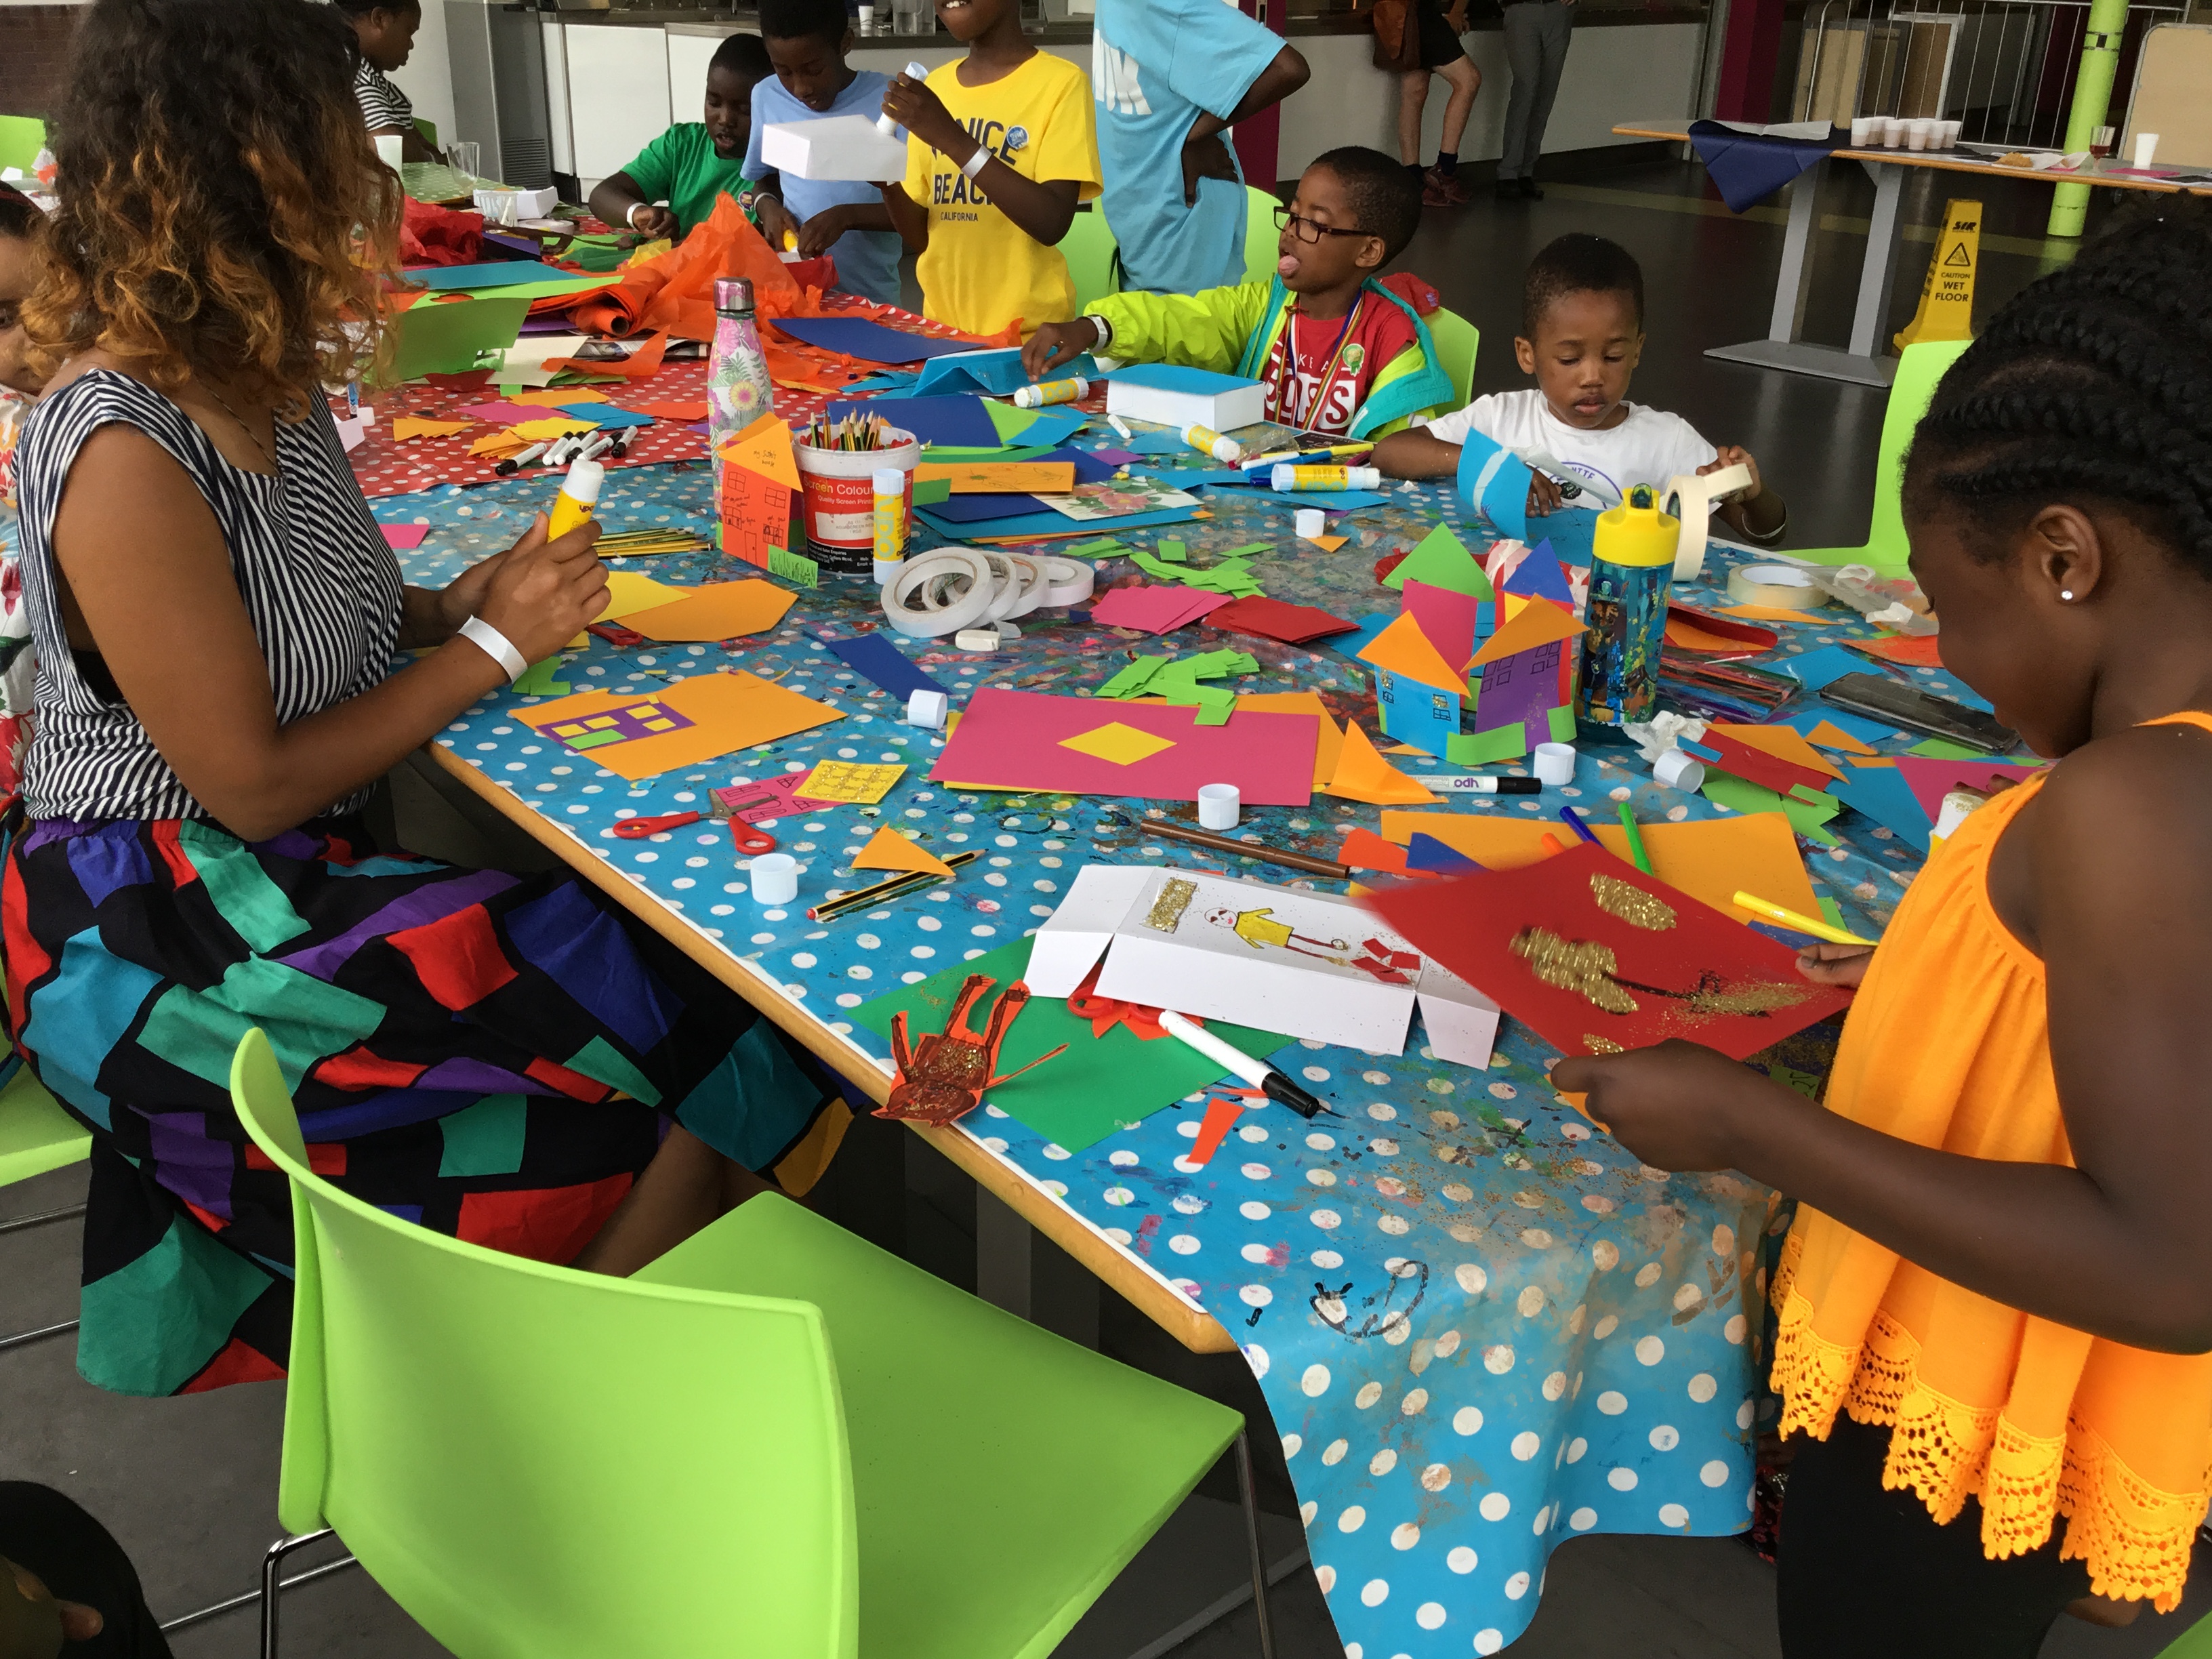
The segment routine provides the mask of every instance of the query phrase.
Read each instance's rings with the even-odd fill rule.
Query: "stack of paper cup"
[[[1894,118],[1883,118],[1881,140],[1883,147],[1896,149],[1904,147],[1907,124],[1905,120]]]
[[[1878,145],[1881,140],[1882,118],[1876,116],[1860,116],[1852,118],[1850,125],[1852,147],[1856,149],[1866,149]]]
[[[1905,148],[1914,151],[1923,151],[1932,147],[1940,123],[1929,118],[1913,118],[1905,122]]]
[[[1938,124],[1940,131],[1936,147],[1948,150],[1955,148],[1959,143],[1964,124],[1962,120],[1946,118]]]
[[[2138,132],[2133,136],[2133,163],[2138,168],[2148,168],[2152,166],[2160,137],[2160,134]]]
[[[1533,771],[1540,782],[1547,786],[1560,787],[1572,782],[1575,775],[1577,751],[1573,744],[1547,742],[1536,745],[1533,757]]]

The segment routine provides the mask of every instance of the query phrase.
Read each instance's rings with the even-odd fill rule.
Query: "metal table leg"
[[[1905,168],[1899,166],[1863,161],[1862,165],[1876,188],[1849,349],[1853,356],[1867,358],[1886,358],[1882,335],[1899,250],[1898,216]]]

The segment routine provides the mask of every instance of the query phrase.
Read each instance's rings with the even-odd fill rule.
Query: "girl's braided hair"
[[[2063,270],[2040,279],[2004,307],[1943,377],[1905,462],[1905,503],[1910,514],[1948,508],[1977,532],[1969,539],[1995,555],[2039,510],[2056,502],[2099,503],[2130,519],[2200,574],[2212,580],[2212,219],[2196,201],[2165,197],[2159,207],[2113,229]]]

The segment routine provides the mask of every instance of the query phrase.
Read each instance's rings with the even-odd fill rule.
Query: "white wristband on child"
[[[511,686],[529,670],[529,663],[501,632],[478,617],[472,615],[461,623],[457,632],[483,650],[501,666]]]
[[[1112,344],[1114,331],[1109,320],[1101,313],[1089,313],[1086,319],[1093,326],[1097,337],[1091,348],[1095,351],[1103,352]]]
[[[992,153],[988,147],[979,143],[975,152],[960,170],[971,181],[976,179],[983,168],[992,158]]]

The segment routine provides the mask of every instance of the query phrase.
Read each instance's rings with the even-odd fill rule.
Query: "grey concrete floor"
[[[1689,417],[1713,440],[1746,444],[1792,503],[1793,545],[1844,544],[1863,538],[1883,394],[1840,384],[1759,371],[1704,358],[1704,347],[1763,334],[1783,234],[1779,204],[1729,216],[1693,165],[1589,155],[1547,160],[1545,201],[1496,203],[1485,191],[1467,209],[1431,212],[1401,265],[1421,272],[1483,331],[1478,391],[1523,384],[1511,360],[1522,267],[1537,246],[1570,228],[1610,234],[1638,253],[1648,279],[1650,342],[1632,396]],[[52,1484],[99,1515],[135,1559],[156,1615],[166,1619],[253,1587],[262,1552],[278,1530],[274,1508],[283,1389],[263,1383],[181,1400],[140,1401],[102,1394],[75,1376],[72,1344],[64,1339],[0,1355],[0,1476]],[[1772,1572],[1738,1540],[1595,1537],[1573,1540],[1554,1557],[1534,1626],[1510,1651],[1527,1659],[1765,1659],[1775,1654]],[[1142,1555],[1062,1650],[1083,1659],[1133,1655],[1241,1576],[1235,1488],[1218,1470],[1176,1519],[1173,1546]],[[840,1160],[848,1211],[840,1219],[957,1283],[974,1285],[974,1199],[951,1170],[893,1152]],[[356,1569],[288,1595],[285,1651],[336,1659],[431,1659],[443,1650]],[[0,1330],[71,1317],[76,1303],[77,1231],[69,1223],[0,1238]],[[1979,316],[2071,252],[2040,240],[2047,191],[2004,181],[1974,181],[1988,210]],[[1235,1405],[1266,1424],[1256,1387],[1233,1356],[1188,1357],[1110,1295],[1091,1318],[1106,1351]],[[1845,176],[1825,187],[1808,337],[1841,344],[1855,284],[1870,186]],[[404,769],[397,777],[399,822],[410,845],[467,863],[536,860],[538,848],[462,819]],[[2212,1604],[2212,1581],[2201,1571],[2182,1612],[2116,1633],[2062,1621],[2043,1659],[2148,1659]],[[1344,1652],[1310,1573],[1297,1567],[1271,1595],[1280,1659],[1340,1659]],[[1255,1432],[1271,1560],[1296,1549],[1287,1474],[1263,1426]],[[176,1638],[178,1659],[246,1659],[256,1651],[250,1611],[202,1626]],[[1177,1649],[1188,1659],[1232,1659],[1258,1651],[1249,1601]],[[60,1171],[0,1193],[0,1220],[71,1201],[83,1188],[81,1171]],[[1892,299],[1892,327],[1910,316],[1929,250],[1908,234]],[[1905,222],[1924,228],[1940,217],[1945,191],[1934,175],[1918,175],[1905,196]]]

